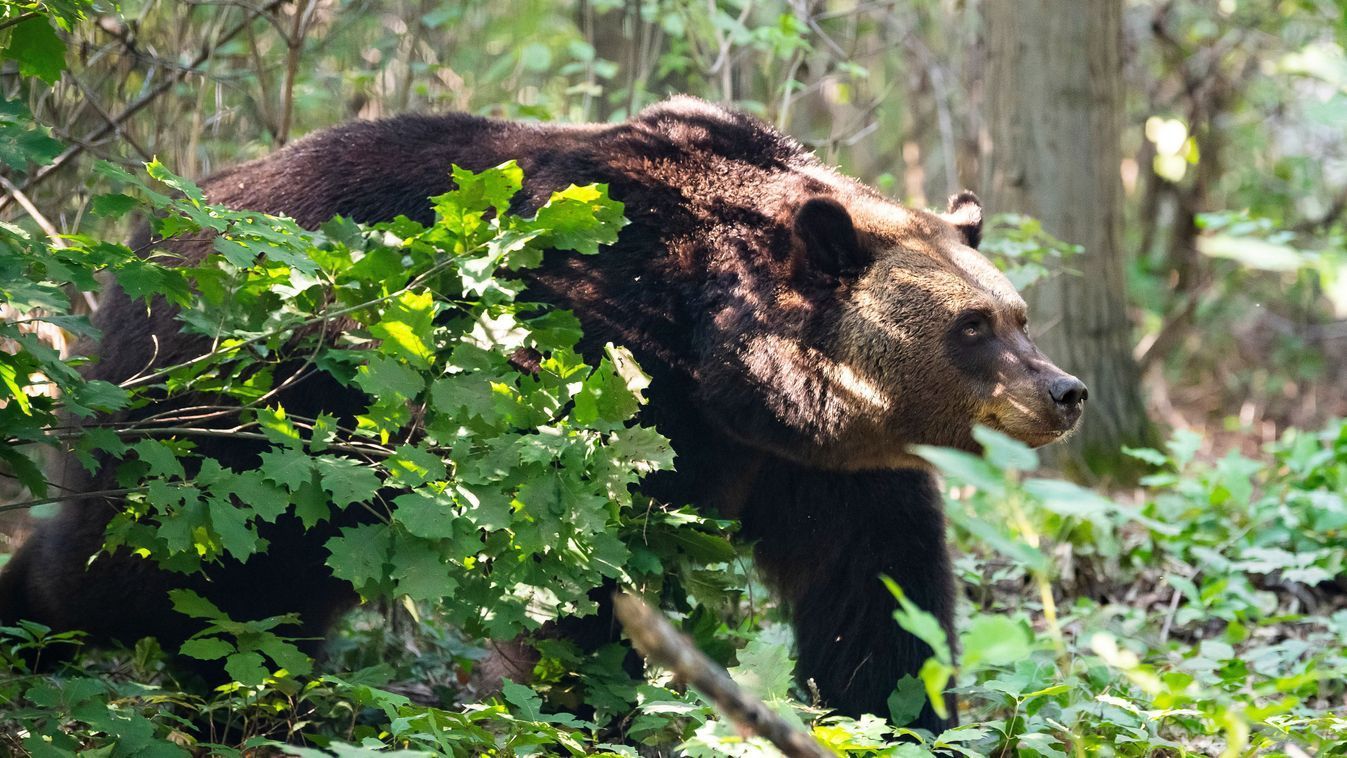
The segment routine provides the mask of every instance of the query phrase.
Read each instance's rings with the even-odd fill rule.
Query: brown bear
[[[976,449],[970,428],[984,423],[1037,446],[1069,433],[1081,415],[1086,389],[1037,351],[1026,330],[1025,305],[1009,282],[978,251],[982,208],[969,192],[955,195],[944,215],[909,209],[828,168],[800,144],[749,115],[680,96],[618,124],[564,125],[514,123],[456,114],[352,123],[318,132],[267,157],[220,173],[202,184],[212,202],[293,217],[311,228],[338,214],[366,223],[404,215],[428,224],[434,218],[427,197],[449,190],[451,164],[478,171],[517,158],[527,178],[514,210],[530,214],[555,191],[572,183],[606,183],[631,220],[616,243],[595,257],[554,252],[529,274],[530,297],[570,309],[581,319],[589,349],[610,342],[628,346],[653,378],[644,417],[672,440],[678,471],[647,478],[645,491],[669,502],[688,502],[742,522],[742,537],[755,543],[758,565],[793,613],[801,680],[812,680],[825,704],[848,714],[887,713],[886,700],[901,677],[918,671],[930,649],[894,624],[895,601],[877,578],[890,575],[953,636],[954,585],[937,482],[928,467],[906,450],[913,443]],[[124,553],[97,556],[111,509],[105,501],[71,502],[37,529],[0,576],[0,616],[86,630],[95,638],[131,641],[152,634],[173,645],[191,632],[190,620],[170,610],[164,591],[188,585],[240,619],[299,612],[307,635],[319,637],[356,599],[350,587],[327,573],[324,534],[281,520],[265,555],[211,567],[204,578],[169,574]],[[200,348],[162,305],[151,311],[112,291],[95,319],[104,334],[93,376],[115,382]],[[361,393],[320,376],[279,399],[292,413],[353,415],[364,409]],[[255,465],[259,447],[246,441],[216,439],[198,449],[230,466]],[[86,492],[115,487],[104,474],[72,483]],[[946,725],[928,707],[915,725],[937,730]]]

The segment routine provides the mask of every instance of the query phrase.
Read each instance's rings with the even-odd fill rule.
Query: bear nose
[[[1088,390],[1085,384],[1075,376],[1066,375],[1052,381],[1049,387],[1049,394],[1056,403],[1070,407],[1077,406],[1088,398]]]

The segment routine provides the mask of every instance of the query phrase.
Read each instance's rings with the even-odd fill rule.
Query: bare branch
[[[192,61],[185,67],[175,71],[149,91],[133,102],[118,114],[90,133],[80,142],[69,147],[25,182],[19,189],[27,191],[44,180],[85,151],[86,145],[115,132],[123,122],[133,116],[163,94],[209,59],[218,48],[249,27],[259,14],[265,14],[288,0],[271,0],[224,33],[211,44],[204,45]],[[6,208],[16,197],[10,192],[0,202],[0,210]]]
[[[675,629],[664,616],[636,596],[618,591],[614,596],[615,613],[636,648],[654,664],[668,669],[681,681],[685,682],[709,698],[724,715],[742,730],[765,738],[789,758],[827,758],[830,754],[816,741],[784,720],[761,701],[747,693],[732,680],[726,671],[697,649],[690,639]]]
[[[41,14],[35,11],[30,11],[0,22],[0,31],[40,16]]]
[[[0,187],[13,196],[24,210],[48,236],[53,247],[60,248],[66,247],[64,240],[60,236],[60,232],[48,218],[42,213],[25,193],[4,176],[0,176]]]
[[[285,71],[280,95],[281,99],[281,110],[280,121],[276,134],[278,144],[284,144],[289,138],[293,113],[294,87],[303,50],[307,24],[311,17],[315,5],[314,0],[308,0],[300,5],[296,5],[292,31],[286,36],[287,50]]]
[[[154,156],[136,141],[130,133],[122,129],[120,122],[116,122],[113,118],[98,102],[95,95],[81,78],[72,74],[70,77],[84,96],[85,101],[106,124],[112,127],[114,134],[125,141],[146,161],[152,160]]]
[[[57,496],[11,503],[0,505],[0,512],[5,512],[30,508],[38,506],[75,500],[80,500],[119,496],[146,490],[148,486],[102,490],[82,492],[70,492]]]

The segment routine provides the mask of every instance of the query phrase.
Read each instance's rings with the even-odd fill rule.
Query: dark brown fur
[[[981,220],[975,197],[960,194],[945,217],[895,206],[867,187],[828,170],[795,142],[745,115],[683,97],[651,108],[624,124],[570,126],[513,124],[461,115],[417,116],[349,124],[312,135],[269,157],[218,174],[203,185],[213,202],[292,216],[310,228],[338,213],[366,223],[404,215],[430,222],[429,196],[449,190],[451,164],[479,170],[517,158],[527,178],[516,209],[527,214],[568,183],[606,182],[631,221],[616,244],[598,256],[551,254],[530,278],[532,296],[574,310],[584,323],[590,349],[610,341],[628,346],[653,378],[646,416],[673,440],[679,471],[647,481],[649,493],[740,518],[765,573],[794,613],[802,679],[813,679],[826,703],[848,713],[886,713],[886,699],[901,675],[915,673],[930,651],[893,623],[894,602],[877,578],[889,574],[952,635],[954,595],[939,494],[932,476],[904,451],[908,443],[972,445],[968,430],[977,419],[1051,436],[1070,428],[1076,417],[1041,400],[1041,384],[1062,374],[1018,336],[1019,297],[973,250]],[[98,552],[114,502],[84,500],[66,504],[56,519],[41,526],[0,578],[4,620],[21,616],[126,642],[151,633],[174,645],[190,631],[185,619],[169,611],[163,591],[186,583],[242,618],[299,610],[307,633],[319,637],[356,598],[324,569],[323,537],[285,521],[267,534],[273,548],[247,563],[211,567],[208,580],[167,574],[125,554],[87,559]],[[192,355],[202,345],[179,331],[168,308],[146,309],[113,292],[97,315],[105,336],[93,375],[115,383],[143,369],[152,358],[151,334],[159,340],[158,366]],[[362,396],[329,380],[313,380],[279,400],[294,412],[312,416],[322,409],[349,416],[362,410]],[[1002,347],[984,354],[951,342],[955,319],[971,307],[986,309]],[[258,448],[243,441],[213,440],[199,450],[237,467],[255,464]],[[88,491],[109,486],[109,476],[79,477],[72,485]],[[944,724],[927,708],[917,725],[936,729]]]

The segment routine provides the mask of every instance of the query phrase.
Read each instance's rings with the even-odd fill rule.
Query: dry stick
[[[67,247],[58,230],[50,220],[46,218],[26,194],[6,177],[0,175],[0,187],[10,194],[49,237],[52,247],[57,248],[63,248]],[[81,290],[80,294],[92,311],[97,311],[97,302],[91,292]],[[23,320],[8,322],[12,324],[22,323]],[[43,319],[30,319],[35,322]]]
[[[61,238],[60,232],[50,220],[43,214],[23,191],[4,176],[0,176],[0,187],[11,194],[19,203],[22,208],[34,221],[50,239],[52,247],[59,248],[66,247],[65,241]]]
[[[772,743],[788,758],[828,758],[832,755],[807,734],[795,728],[770,709],[760,700],[748,694],[733,681],[726,671],[697,649],[690,639],[675,629],[664,616],[636,596],[618,591],[614,596],[615,612],[635,647],[653,663],[671,671],[677,679],[690,685],[710,699],[725,716],[746,732],[759,735]]]
[[[279,143],[284,144],[289,137],[293,111],[293,92],[303,48],[305,32],[305,21],[314,5],[313,0],[296,5],[293,29],[286,37],[287,51],[285,73],[280,97],[282,110],[276,137]]]
[[[48,177],[84,151],[87,145],[118,130],[123,122],[137,113],[184,78],[212,56],[216,50],[249,26],[259,15],[264,14],[289,0],[273,0],[250,14],[242,21],[224,33],[212,44],[203,45],[196,57],[186,66],[175,70],[168,78],[136,100],[114,117],[95,129],[78,143],[72,145],[56,157],[54,161],[37,172],[19,188],[25,192]],[[0,210],[5,209],[16,197],[11,193],[0,199]]]
[[[146,490],[148,486],[112,489],[84,492],[68,492],[59,496],[36,499],[0,505],[0,512],[4,512],[69,501],[119,496]]]
[[[39,17],[41,14],[35,11],[31,12],[27,12],[0,22],[0,31],[29,20]]]
[[[118,137],[124,140],[146,161],[152,160],[154,156],[135,140],[131,134],[121,129],[119,125],[115,124],[113,118],[98,102],[95,95],[79,76],[72,73],[70,77],[84,97],[86,102],[105,123],[112,126]]]

